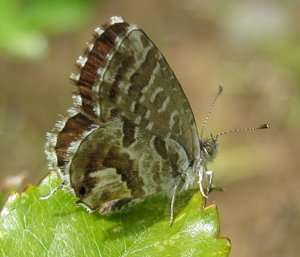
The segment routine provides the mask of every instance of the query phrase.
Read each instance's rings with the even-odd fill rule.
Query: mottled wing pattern
[[[84,57],[80,57],[78,62],[79,68],[79,73],[73,76],[77,90],[80,105],[84,112],[93,117],[97,116],[101,122],[107,122],[119,117],[123,117],[143,128],[163,137],[172,138],[183,146],[190,160],[199,155],[199,146],[197,130],[192,111],[179,83],[163,56],[142,30],[133,25],[126,23],[122,19],[113,24],[106,25],[101,29],[96,29],[95,37]]]
[[[101,213],[115,210],[132,200],[139,199],[157,192],[171,192],[178,177],[184,177],[184,173],[195,159],[199,159],[200,149],[195,121],[188,102],[176,78],[162,55],[146,35],[134,25],[129,24],[118,17],[112,17],[111,22],[96,29],[93,41],[89,43],[85,54],[77,60],[78,72],[72,74],[71,78],[75,86],[74,99],[75,107],[69,110],[69,117],[62,121],[57,123],[52,133],[48,134],[46,149],[51,169],[55,169],[62,177],[65,185],[73,189],[84,205],[93,210],[99,208]]]

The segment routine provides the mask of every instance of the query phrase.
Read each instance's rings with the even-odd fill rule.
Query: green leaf
[[[76,198],[66,191],[59,190],[47,200],[41,200],[40,197],[47,194],[61,183],[55,175],[49,174],[38,187],[30,186],[21,195],[15,194],[11,195],[1,212],[0,221],[0,255],[5,256],[132,256],[218,256],[228,256],[230,249],[230,243],[228,239],[219,237],[219,220],[216,206],[212,205],[204,208],[205,201],[199,193],[186,192],[178,196],[176,200],[176,216],[173,226],[169,227],[170,202],[169,198],[158,195],[148,198],[144,201],[125,208],[120,212],[105,216],[95,213],[89,213],[83,208],[75,204]]]

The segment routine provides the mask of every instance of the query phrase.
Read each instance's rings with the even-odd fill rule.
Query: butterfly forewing
[[[107,122],[117,118],[121,118],[126,117],[129,121],[162,137],[169,137],[181,144],[186,151],[191,160],[199,155],[199,145],[197,131],[194,118],[191,109],[178,81],[162,55],[145,33],[136,27],[125,22],[121,22],[108,26],[99,37],[95,39],[94,48],[90,53],[87,53],[87,60],[93,58],[94,67],[89,69],[84,67],[80,75],[80,79],[78,85],[80,90],[81,81],[87,72],[93,73],[96,69],[95,77],[89,85],[88,90],[79,91],[84,104],[85,95],[91,95],[93,100],[92,105],[82,105],[85,112],[90,113],[91,108],[95,114],[100,115],[100,122]],[[106,58],[102,59],[104,54],[106,54]],[[105,48],[105,51],[99,49]],[[87,61],[85,65],[91,62]]]

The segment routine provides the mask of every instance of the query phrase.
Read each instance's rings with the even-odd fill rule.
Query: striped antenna
[[[207,124],[209,118],[211,114],[215,103],[219,96],[222,92],[223,91],[223,87],[220,85],[219,84],[218,90],[213,100],[210,105],[208,112],[203,123],[202,128],[200,135],[200,138],[202,138],[204,130]]]
[[[262,124],[258,126],[253,126],[249,128],[245,128],[233,129],[218,133],[216,136],[217,137],[221,136],[235,132],[250,131],[261,129],[265,129],[270,128],[270,125],[268,124]]]

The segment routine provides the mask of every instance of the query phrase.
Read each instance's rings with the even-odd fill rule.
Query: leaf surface
[[[222,257],[228,256],[230,249],[230,243],[228,239],[219,237],[219,219],[216,206],[212,205],[204,208],[205,201],[199,193],[187,192],[179,195],[176,200],[176,215],[174,225],[169,228],[170,198],[159,195],[154,196],[134,205],[126,207],[120,212],[104,216],[97,213],[90,213],[80,206],[75,204],[77,199],[69,193],[62,190],[59,190],[47,200],[41,200],[40,197],[47,194],[62,182],[51,173],[42,182],[39,186],[28,186],[24,193],[11,195],[1,212],[0,221],[0,255],[5,256],[126,256],[130,257],[137,256],[210,256]]]

